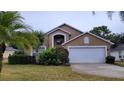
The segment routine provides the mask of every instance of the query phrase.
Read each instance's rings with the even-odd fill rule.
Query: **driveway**
[[[116,66],[117,65],[105,64],[93,64],[95,63],[91,64],[87,64],[83,63],[85,64],[71,64],[72,70],[76,72],[90,74],[95,75],[108,77],[119,78],[124,78],[124,67]]]

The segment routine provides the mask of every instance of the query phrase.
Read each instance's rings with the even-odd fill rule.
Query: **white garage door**
[[[70,63],[104,63],[105,62],[106,52],[105,53],[106,49],[105,47],[76,47],[72,46],[74,47],[69,47],[69,55]]]

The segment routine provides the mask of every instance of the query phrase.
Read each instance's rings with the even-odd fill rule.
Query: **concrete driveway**
[[[119,78],[124,78],[124,67],[116,66],[117,65],[105,64],[71,64],[72,70],[76,72],[90,74],[95,75],[108,77]]]

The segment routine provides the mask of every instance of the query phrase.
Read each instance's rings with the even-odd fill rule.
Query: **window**
[[[118,57],[121,58],[121,56]]]
[[[84,44],[89,44],[89,40],[90,42],[89,38],[90,37],[84,37]]]
[[[63,42],[64,44],[64,39],[65,39],[64,35],[55,35],[54,38],[54,45],[62,45]]]

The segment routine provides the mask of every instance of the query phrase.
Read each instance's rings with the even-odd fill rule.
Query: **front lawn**
[[[113,64],[124,67],[124,61],[120,61],[122,62],[116,62]]]
[[[90,75],[84,74],[79,74],[75,72],[74,73],[71,69],[71,67],[67,66],[50,66],[34,65],[10,65],[6,63],[4,63],[3,70],[0,76],[0,80],[5,81],[9,80],[12,81],[35,81],[35,80],[37,81],[42,80],[40,81],[51,80],[66,80],[64,81],[68,80],[72,80],[73,82],[73,80],[77,81],[82,80],[88,80],[86,81],[91,80],[121,80],[123,79],[109,78],[103,77]]]

